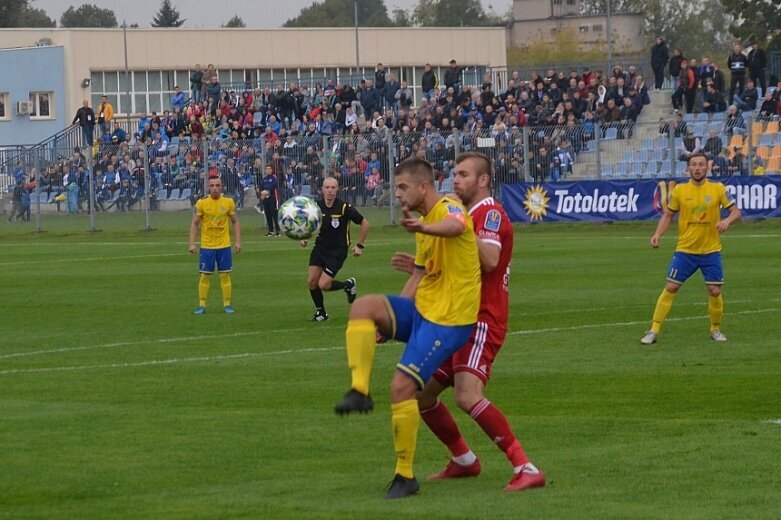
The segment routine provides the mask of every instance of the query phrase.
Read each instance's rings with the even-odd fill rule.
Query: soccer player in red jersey
[[[452,453],[452,460],[442,472],[430,476],[428,480],[477,476],[481,470],[480,461],[470,449],[461,434],[449,409],[437,398],[449,385],[454,387],[456,404],[475,420],[493,442],[504,452],[514,469],[514,476],[504,491],[516,491],[545,486],[545,475],[531,463],[512,430],[505,416],[484,394],[493,362],[506,337],[509,301],[508,288],[513,244],[513,229],[503,207],[490,196],[492,165],[488,156],[477,153],[463,153],[456,159],[454,190],[469,211],[477,237],[481,266],[482,288],[478,321],[467,344],[442,364],[418,395],[419,409],[424,422]],[[405,253],[397,253],[392,260],[395,269],[411,272],[411,258]]]

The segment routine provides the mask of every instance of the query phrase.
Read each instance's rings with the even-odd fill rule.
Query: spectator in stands
[[[679,85],[678,79],[679,79],[681,69],[681,65],[685,58],[680,48],[676,48],[673,52],[673,56],[669,59],[669,72],[671,77],[673,90],[677,89]]]
[[[200,64],[196,64],[193,72],[190,77],[190,83],[191,97],[193,101],[197,103],[201,101],[202,82],[204,74]]]
[[[677,113],[674,120],[673,127],[674,137],[684,137],[688,132],[688,126],[686,122],[685,122],[681,113]]]
[[[106,135],[107,130],[110,134],[111,123],[114,117],[114,110],[106,95],[101,97],[101,103],[98,108],[97,121],[100,126],[102,135]]]
[[[24,221],[30,222],[31,218],[31,193],[34,188],[34,183],[30,183],[22,186],[22,190],[20,202],[21,208],[20,218]]]
[[[753,111],[756,110],[758,101],[758,93],[755,87],[755,82],[750,79],[746,81],[746,87],[741,95],[735,95],[735,105],[741,110]]]
[[[686,135],[681,142],[681,147],[679,155],[679,161],[687,161],[692,155],[701,153],[702,150],[700,138],[695,135],[693,130],[689,129]]]
[[[729,176],[729,151],[727,148],[723,148],[717,156],[713,158],[711,165],[711,172],[712,176],[716,177]]]
[[[431,100],[434,95],[434,91],[439,85],[439,80],[430,63],[425,63],[424,70],[421,80],[421,86],[424,99]]]
[[[739,96],[743,93],[747,68],[748,64],[748,59],[742,51],[742,46],[738,43],[733,43],[732,52],[727,59],[727,65],[731,71],[731,75],[729,99],[729,105],[733,104],[736,91]]]
[[[711,114],[718,112],[722,112],[726,111],[726,103],[723,94],[716,90],[712,81],[707,84],[705,94],[705,98],[703,102],[703,112]]]
[[[551,174],[551,159],[545,146],[541,146],[535,155],[534,159],[534,174],[533,172],[534,182],[543,182],[549,178]]]
[[[78,123],[82,130],[84,140],[88,147],[92,147],[94,139],[94,129],[96,120],[95,115],[87,100],[83,100],[83,106],[78,109],[72,122],[72,124]]]
[[[222,91],[220,82],[215,70],[213,75],[209,76],[210,78],[209,82],[206,85],[206,90],[205,94],[210,98],[210,111],[216,111],[218,104],[222,97]],[[204,74],[205,78],[209,71],[207,69],[207,74]]]
[[[729,105],[724,125],[725,132],[730,136],[737,134],[745,134],[747,130],[745,121],[741,114],[735,105]]]
[[[394,112],[399,108],[398,100],[396,97],[396,93],[401,89],[401,85],[393,73],[387,73],[387,81],[384,86],[382,92],[385,104],[385,107],[393,108]]]
[[[721,139],[717,130],[712,129],[709,133],[709,136],[705,143],[703,147],[703,151],[708,159],[711,160],[715,159],[719,155],[720,155],[723,148],[723,144]]]
[[[757,41],[753,40],[750,44],[750,49],[747,56],[747,62],[750,78],[754,83],[759,85],[763,93],[766,92],[766,82],[765,73],[767,65],[767,55],[765,50],[761,49]]]
[[[759,109],[759,117],[763,120],[767,121],[774,115],[776,115],[776,108],[778,104],[773,98],[773,94],[769,92],[765,93],[764,99]]]
[[[621,125],[623,132],[623,138],[631,139],[640,109],[633,103],[631,96],[628,96],[623,99],[623,104],[620,109],[621,117]]]
[[[184,109],[186,101],[185,93],[181,91],[179,86],[174,86],[174,93],[171,98],[171,104],[173,109],[179,109],[180,111]]]
[[[714,73],[714,66],[710,62],[709,57],[702,57],[702,63],[697,72],[698,83],[700,84],[702,91],[702,101],[705,101],[708,93],[707,90],[707,85],[713,81]]]
[[[382,63],[378,63],[375,69],[374,80],[374,88],[383,93],[386,82],[386,75],[387,73]]]
[[[742,147],[736,146],[734,150],[734,154],[729,163],[727,170],[729,176],[743,176],[748,174],[747,159],[742,150]]]
[[[371,80],[367,80],[365,86],[360,93],[360,102],[365,119],[370,121],[375,111],[379,110],[380,106],[380,94]]]
[[[696,85],[694,73],[690,68],[687,60],[680,61],[680,69],[678,79],[678,86],[672,97],[674,110],[679,110],[683,107],[685,101],[686,113],[693,113],[696,91]]]
[[[21,214],[23,193],[25,190],[24,183],[18,183],[13,187],[11,201],[12,202],[11,211],[8,218],[8,222],[16,222]]]
[[[455,59],[450,59],[449,66],[445,73],[444,78],[445,89],[452,88],[456,91],[461,91],[462,75],[467,68],[459,67]]]
[[[120,125],[119,121],[115,121],[113,130],[111,134],[111,140],[117,144],[124,142],[126,139],[126,133],[124,129]]]

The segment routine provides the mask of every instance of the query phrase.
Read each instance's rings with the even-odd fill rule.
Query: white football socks
[[[476,455],[470,450],[463,455],[456,457],[452,457],[452,460],[456,463],[463,466],[468,466],[474,463],[477,459]]]

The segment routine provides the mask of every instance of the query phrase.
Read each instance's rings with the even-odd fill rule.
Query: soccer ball
[[[279,224],[282,231],[289,238],[300,240],[309,238],[317,232],[320,226],[322,219],[320,209],[316,202],[310,198],[302,196],[296,196],[285,201],[279,208]]]

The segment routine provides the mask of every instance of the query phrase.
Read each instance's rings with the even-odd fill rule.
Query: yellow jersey
[[[477,245],[472,222],[466,209],[459,203],[444,196],[434,206],[429,213],[421,218],[423,223],[435,223],[450,218],[458,218],[465,223],[465,229],[461,234],[454,237],[443,237],[416,233],[416,252],[415,263],[417,267],[425,269],[425,274],[418,285],[415,297],[416,310],[426,319],[440,325],[467,325],[476,323],[480,303],[481,291],[480,264]]]
[[[212,199],[210,196],[197,201],[196,206],[196,213],[202,218],[201,225],[201,248],[210,249],[221,249],[231,246],[229,228],[231,221],[230,216],[235,214],[235,203],[231,198],[221,195],[219,199]]]
[[[679,236],[676,251],[692,254],[706,254],[721,251],[722,247],[719,234],[716,225],[721,218],[721,209],[731,207],[734,203],[723,184],[706,180],[703,184],[697,185],[690,181],[685,183],[679,184],[673,189],[668,207],[672,211],[678,213],[678,228]]]

